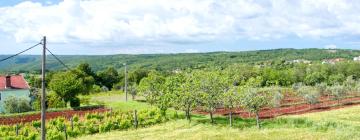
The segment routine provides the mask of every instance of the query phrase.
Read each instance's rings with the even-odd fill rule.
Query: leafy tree
[[[72,72],[59,72],[54,75],[49,85],[51,90],[52,90],[66,103],[77,96],[77,95],[83,91],[85,87],[84,86],[83,82],[81,79],[77,78],[77,75]]]
[[[99,80],[101,85],[105,86],[111,90],[112,89],[114,84],[118,82],[119,82],[120,78],[119,80],[119,75],[117,71],[112,67],[108,67],[106,70],[98,72],[97,76]]]
[[[25,112],[33,110],[32,109],[29,103],[29,100],[28,100],[24,98],[19,98],[12,96],[9,97],[4,100],[4,109],[6,113],[18,113]]]
[[[199,80],[196,79],[193,73],[180,73],[175,75],[175,76],[171,78],[172,83],[172,88],[167,90],[172,90],[173,94],[172,95],[172,106],[176,109],[184,110],[187,120],[191,121],[191,111],[196,107],[198,100],[197,102],[199,90]]]
[[[255,113],[256,117],[257,127],[260,129],[261,126],[260,125],[259,113],[262,107],[266,106],[268,104],[268,100],[266,95],[264,92],[260,92],[260,91],[254,88],[249,88],[241,95],[241,99],[240,102],[241,106],[248,110],[250,112]]]
[[[128,86],[128,91],[132,97],[132,101],[133,99],[134,101],[137,94],[138,90],[137,89],[137,84],[132,84]]]
[[[196,74],[200,82],[199,84],[200,94],[200,101],[202,106],[210,115],[211,123],[214,123],[213,114],[216,108],[220,103],[220,97],[223,92],[227,92],[227,83],[226,79],[217,72],[206,72],[202,71],[204,72],[196,73]]]
[[[319,94],[318,90],[314,89],[316,88],[310,87],[305,87],[305,86],[299,89],[300,96],[301,95],[304,99],[310,106],[309,107],[311,110],[311,105],[318,103],[319,101],[318,99],[320,94]]]
[[[284,96],[281,92],[278,87],[271,87],[270,92],[273,93],[273,97],[271,102],[272,102],[273,107],[276,107],[277,108],[281,106],[281,102],[284,98]]]
[[[344,81],[346,77],[345,78],[344,74],[336,74],[334,75],[330,75],[328,79],[328,84],[330,85],[334,85],[338,83],[343,83],[343,81]]]
[[[309,74],[305,77],[305,81],[304,82],[308,85],[314,86],[316,83],[320,83],[325,81],[326,78],[324,73],[320,72],[314,72],[310,74]]]
[[[328,88],[326,83],[318,83],[315,85],[315,89],[316,87],[317,89],[319,93],[319,94],[323,96],[328,95],[327,92],[327,90]]]
[[[145,97],[146,101],[152,105],[156,105],[159,109],[163,111],[163,113],[166,111],[169,106],[169,95],[164,92],[164,88],[165,78],[163,77],[158,73],[153,71],[149,73],[148,77],[142,79],[139,86],[139,90],[141,94],[141,95]]]
[[[83,89],[81,92],[82,94],[86,95],[90,93],[95,83],[95,80],[93,76],[86,74],[88,73],[79,69],[74,70],[70,71],[76,75],[76,79],[77,79],[81,80],[84,88]]]
[[[354,80],[354,76],[348,76],[344,82],[344,84],[343,84],[346,88],[347,90],[351,91],[355,89],[356,85],[356,81]]]
[[[230,110],[229,115],[230,128],[232,125],[232,117],[233,109],[240,104],[240,93],[242,89],[241,87],[231,86],[227,92],[223,92],[222,96],[221,97],[222,105],[223,103],[224,107]]]
[[[331,94],[334,98],[334,99],[338,101],[338,104],[340,104],[340,100],[345,96],[346,96],[347,92],[346,88],[343,86],[338,84],[330,87],[329,88],[329,92],[330,90]]]
[[[128,77],[129,83],[138,84],[140,83],[141,79],[142,79],[148,75],[149,71],[141,69],[136,69],[136,70],[129,72],[129,76]]]

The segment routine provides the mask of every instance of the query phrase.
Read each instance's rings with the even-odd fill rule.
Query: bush
[[[47,100],[48,108],[64,108],[66,107],[66,103],[62,100],[61,101],[61,97],[56,94],[52,92],[50,92],[47,96]]]
[[[32,109],[29,103],[29,100],[28,100],[24,98],[17,98],[13,96],[11,96],[7,98],[4,101],[4,108],[6,113],[17,113],[31,111]]]
[[[70,106],[73,108],[81,106],[80,105],[80,99],[78,98],[72,98],[70,101]]]

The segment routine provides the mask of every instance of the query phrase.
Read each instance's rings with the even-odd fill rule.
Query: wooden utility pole
[[[46,138],[46,129],[45,124],[46,116],[45,111],[46,113],[46,103],[45,105],[46,95],[45,78],[45,74],[46,66],[45,68],[46,62],[46,36],[44,36],[43,39],[42,46],[43,44],[42,61],[42,88],[41,105],[41,140],[45,140]]]
[[[126,101],[128,101],[128,97],[127,88],[127,65],[128,64],[124,63],[125,69],[125,77],[124,75],[125,83],[124,89],[126,96]]]

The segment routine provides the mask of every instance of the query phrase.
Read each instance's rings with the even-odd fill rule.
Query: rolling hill
[[[356,56],[360,56],[360,50],[339,50],[313,49],[276,49],[272,50],[245,51],[241,52],[221,52],[199,53],[160,54],[148,54],[130,55],[126,54],[110,55],[63,55],[57,56],[66,64],[72,68],[81,63],[89,63],[95,71],[101,70],[109,66],[112,66],[120,70],[125,62],[129,65],[130,68],[139,68],[163,70],[169,70],[191,68],[193,69],[205,67],[223,67],[235,63],[244,63],[253,64],[261,62],[284,60],[305,59],[313,61],[320,61],[324,59],[335,58],[345,58],[350,60]],[[41,58],[39,55],[22,55],[1,63],[0,64],[0,72],[6,72],[13,71],[17,72],[26,71],[35,71],[40,70]],[[61,70],[65,68],[57,62],[52,56],[48,56],[47,64],[47,68],[51,70]],[[0,55],[0,59],[6,57],[6,55]]]

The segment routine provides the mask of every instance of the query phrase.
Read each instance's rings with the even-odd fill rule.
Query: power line
[[[72,70],[66,65],[64,65],[66,64],[62,61],[55,55],[47,48],[45,49],[60,63],[66,68],[69,70]]]
[[[7,60],[19,55],[29,50],[30,50],[39,45],[43,43],[40,43],[42,42],[38,43],[37,44],[32,46],[27,49],[20,52],[16,54],[5,58],[0,60],[0,63]]]

